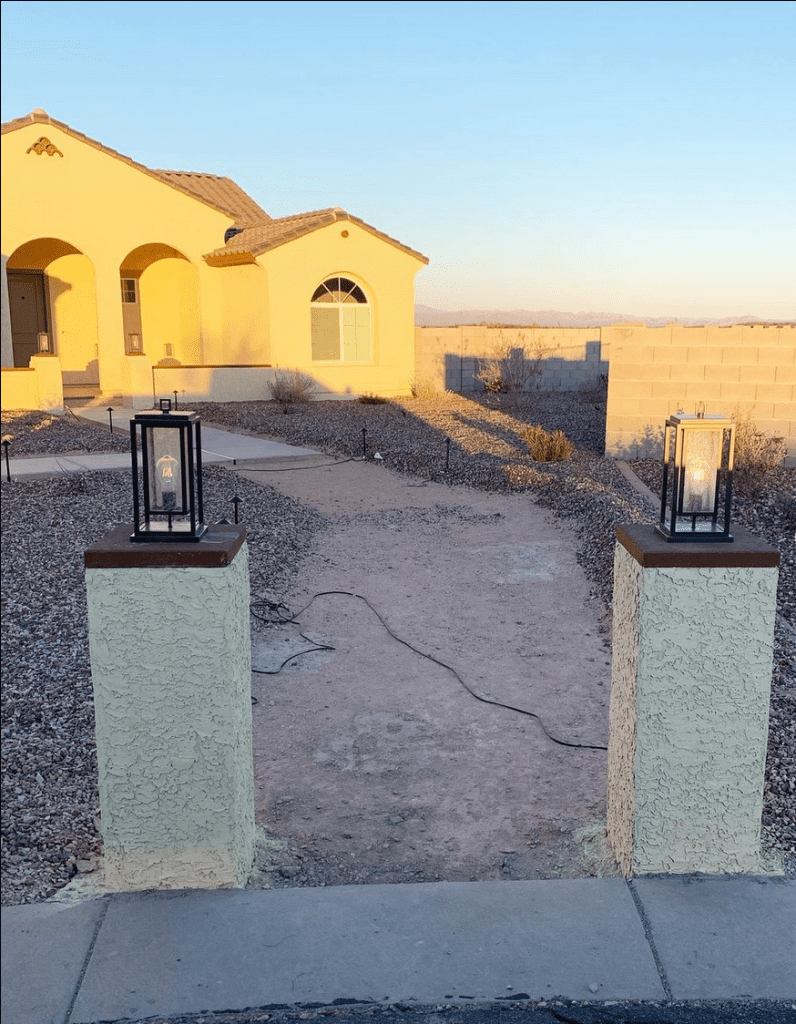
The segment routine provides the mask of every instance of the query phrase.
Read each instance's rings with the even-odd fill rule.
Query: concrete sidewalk
[[[311,457],[323,458],[323,454],[314,450],[251,436],[238,434],[202,425],[202,464],[236,464],[265,459],[295,459]],[[36,478],[91,471],[131,469],[130,454],[123,452],[98,452],[30,458],[13,458],[9,460],[12,480],[19,477]],[[108,410],[96,407],[72,408],[75,417],[109,429]],[[129,434],[129,423],[136,413],[132,408],[120,407],[113,410],[114,434]]]
[[[120,894],[71,905],[54,902],[3,909],[2,920],[2,1024],[91,1021],[267,1007],[371,1001],[377,1004],[463,1002],[469,1005],[500,1000],[705,1000],[796,999],[796,882],[780,878],[666,878],[557,880],[352,886],[272,890]]]

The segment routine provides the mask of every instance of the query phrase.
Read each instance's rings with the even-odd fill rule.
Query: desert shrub
[[[430,399],[437,396],[438,390],[432,378],[428,376],[418,375],[413,378],[410,383],[410,387],[411,393],[414,398],[425,399]]]
[[[284,414],[288,414],[290,405],[312,401],[316,391],[316,386],[311,377],[296,370],[277,371],[274,380],[268,383],[268,388],[272,399],[280,405]]]
[[[538,462],[556,462],[565,461],[570,458],[575,447],[562,430],[549,432],[539,425],[526,426],[519,434],[529,447],[532,458]]]
[[[735,455],[734,459],[737,483],[743,490],[758,491],[764,486],[767,477],[781,465],[787,454],[787,444],[784,438],[769,435],[758,429],[749,411],[737,406],[732,415],[735,426]]]
[[[371,405],[384,404],[388,403],[388,399],[374,394],[367,393],[359,396],[357,400],[360,404]]]
[[[480,361],[480,368],[473,376],[482,383],[487,391],[494,394],[506,394],[514,407],[519,407],[525,393],[537,386],[543,370],[543,362],[550,351],[539,341],[526,348],[524,334],[520,334],[516,343],[504,339],[501,332],[499,340],[490,356]]]

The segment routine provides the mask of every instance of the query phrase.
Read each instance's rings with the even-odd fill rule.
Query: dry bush
[[[307,375],[295,370],[277,371],[274,380],[268,383],[268,388],[272,399],[280,405],[284,414],[287,414],[291,405],[311,401],[316,393],[316,385],[312,378]]]
[[[516,342],[507,341],[500,332],[499,339],[490,356],[480,361],[480,369],[473,377],[482,382],[487,392],[498,394],[506,394],[514,407],[518,408],[525,393],[537,386],[543,370],[543,362],[550,351],[539,340],[526,347],[524,334],[520,333]]]
[[[758,429],[749,411],[737,406],[731,415],[735,425],[735,452],[734,457],[736,480],[741,489],[756,492],[762,489],[768,476],[781,465],[787,454],[787,444],[784,438],[769,435]]]
[[[410,381],[410,386],[412,397],[422,399],[429,399],[437,397],[439,392],[433,379],[429,376],[417,375]]]
[[[561,429],[550,433],[538,425],[531,425],[521,430],[520,435],[529,447],[532,458],[538,462],[559,462],[568,460],[574,451],[574,446]]]
[[[361,404],[368,405],[387,404],[388,399],[371,393],[366,393],[359,396],[357,400]]]

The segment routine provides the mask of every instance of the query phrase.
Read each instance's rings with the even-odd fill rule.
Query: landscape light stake
[[[177,410],[178,408],[178,399],[177,401],[178,391],[174,389],[173,395],[174,393],[174,409]]]
[[[5,460],[6,466],[7,480],[10,484],[11,480],[10,470],[9,455],[9,446],[10,442],[7,440],[3,440],[3,444],[5,452]]]
[[[362,434],[363,454],[362,453],[363,462],[366,458],[366,439],[367,431],[364,426],[362,429]]]
[[[109,406],[107,410],[109,415],[109,425],[110,433],[113,434],[113,408]]]
[[[446,473],[449,469],[451,438],[446,436],[446,460],[445,467]]]
[[[238,507],[242,500],[236,495],[234,495],[231,500],[234,506],[234,523],[237,524],[239,523],[239,514]]]

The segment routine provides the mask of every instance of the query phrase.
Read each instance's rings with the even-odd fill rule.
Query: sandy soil
[[[524,495],[500,495],[413,481],[376,464],[356,461],[325,468],[249,474],[322,511],[329,521],[291,594],[279,596],[294,613],[323,591],[345,591],[368,599],[332,593],[314,599],[293,624],[265,627],[255,635],[254,667],[273,672],[289,654],[312,647],[300,634],[335,648],[297,656],[276,675],[255,674],[254,745],[257,822],[269,839],[260,842],[258,884],[305,885],[410,881],[569,877],[617,873],[604,839],[606,751],[568,748],[552,743],[535,718],[478,701],[451,672],[393,639],[378,615],[396,636],[450,667],[479,695],[537,713],[553,736],[572,743],[607,745],[610,660],[602,614],[575,559],[576,538]]]

